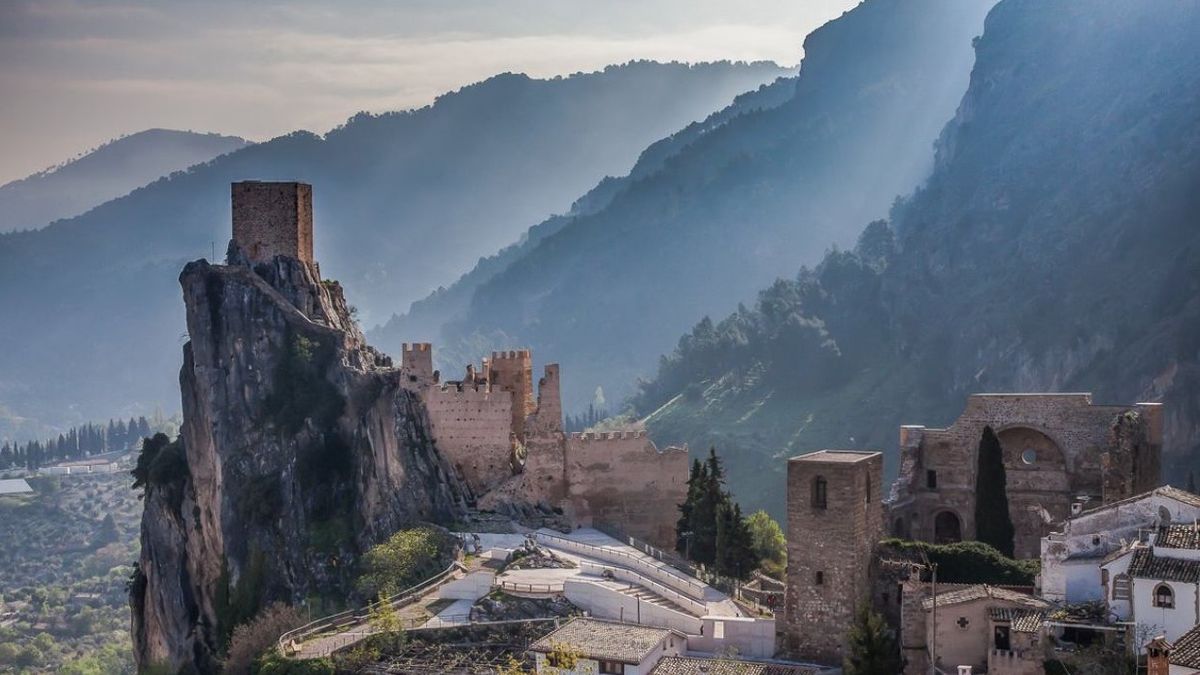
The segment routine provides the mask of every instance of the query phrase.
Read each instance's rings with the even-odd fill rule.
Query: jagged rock
[[[187,264],[181,276],[189,336],[180,377],[183,413],[181,439],[187,467],[146,486],[141,559],[131,587],[135,655],[141,668],[157,663],[175,670],[213,671],[230,630],[269,601],[300,603],[312,597],[346,598],[358,556],[399,528],[417,521],[452,522],[465,513],[466,490],[432,443],[426,411],[417,394],[402,387],[389,359],[365,344],[336,282],[320,281],[316,267],[285,256],[254,265],[231,243],[227,265],[213,265],[203,260]]]

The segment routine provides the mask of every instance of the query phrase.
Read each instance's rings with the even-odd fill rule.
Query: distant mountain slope
[[[819,266],[761,292],[758,303],[716,323],[704,320],[685,336],[635,402],[659,442],[716,443],[727,455],[732,486],[749,502],[782,512],[784,457],[825,447],[882,447],[893,462],[900,423],[948,424],[960,411],[967,393],[985,391],[1093,391],[1098,402],[1164,401],[1166,478],[1180,485],[1200,466],[1200,193],[1200,42],[1200,5],[1163,0],[1002,0],[987,19],[970,85],[956,116],[941,135],[935,170],[927,185],[892,209],[890,225],[878,221],[865,230],[855,251],[830,253]]]
[[[250,142],[237,137],[162,129],[150,129],[111,141],[80,157],[53,168],[0,186],[0,232],[41,227],[56,220],[78,215],[100,204],[123,195],[158,178],[246,146]]]
[[[299,179],[315,184],[316,253],[325,274],[343,281],[364,322],[374,315],[385,316],[458,276],[480,257],[517,238],[522,229],[558,210],[606,175],[625,173],[645,146],[728,104],[734,96],[789,72],[769,63],[664,64],[636,62],[595,73],[542,80],[507,73],[440,97],[433,105],[417,110],[379,115],[359,114],[323,137],[299,132],[242,149],[38,231],[0,235],[0,304],[13,320],[0,321],[0,402],[15,416],[56,423],[150,410],[158,403],[173,409],[179,399],[173,373],[178,369],[183,324],[175,279],[185,260],[222,255],[230,232],[229,182],[246,179]]]
[[[706,133],[681,136],[679,144],[665,144],[648,172],[612,187],[598,209],[586,208],[513,257],[470,292],[469,303],[435,335],[443,353],[453,357],[516,345],[532,347],[539,358],[559,360],[564,368],[565,403],[569,410],[585,406],[597,385],[603,386],[610,400],[622,398],[636,377],[652,371],[655,355],[668,349],[677,335],[705,312],[726,312],[779,274],[790,274],[802,263],[816,261],[831,245],[849,243],[863,222],[884,215],[895,196],[911,190],[930,170],[933,143],[965,89],[971,65],[971,39],[980,31],[988,0],[869,0],[809,35],[793,96],[784,103],[741,112]]]
[[[454,367],[477,359],[479,354],[474,345],[446,343],[441,328],[468,310],[474,292],[497,274],[535,249],[542,240],[556,233],[579,217],[595,214],[610,204],[613,198],[641,179],[663,169],[665,162],[696,140],[743,114],[776,107],[793,98],[796,80],[794,76],[780,78],[755,90],[737,96],[732,104],[651,145],[643,151],[629,173],[620,177],[607,176],[588,192],[574,202],[567,213],[553,216],[527,230],[518,241],[479,261],[473,268],[448,287],[440,288],[429,296],[413,303],[408,312],[392,316],[385,324],[368,332],[373,344],[397,353],[404,342],[424,341],[438,343],[437,358],[442,365]]]

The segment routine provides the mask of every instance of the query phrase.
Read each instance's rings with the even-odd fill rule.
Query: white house
[[[537,673],[560,675],[647,675],[663,657],[678,655],[686,649],[686,639],[684,635],[672,629],[588,618],[576,618],[529,646],[536,659]]]
[[[1104,589],[1101,581],[1101,565],[1109,555],[1121,550],[1136,541],[1143,541],[1161,525],[1193,522],[1200,517],[1200,497],[1179,489],[1165,486],[1143,494],[1088,510],[1081,504],[1076,507],[1080,513],[1064,522],[1060,531],[1052,533],[1041,540],[1041,562],[1040,593],[1045,599],[1057,602],[1077,603],[1104,599]]]
[[[1163,636],[1172,644],[1200,622],[1200,525],[1192,522],[1160,526],[1148,544],[1136,543],[1107,557],[1101,567],[1101,578],[1110,612],[1119,620],[1136,622],[1139,632]]]

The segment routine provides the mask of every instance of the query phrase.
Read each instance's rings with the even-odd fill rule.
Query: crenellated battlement
[[[403,343],[402,348],[402,352],[432,352],[432,344],[427,342],[422,343]]]
[[[644,430],[622,430],[624,431],[601,432],[574,432],[570,433],[571,440],[596,441],[606,441],[636,439],[646,438],[646,433]]]
[[[492,362],[503,360],[532,359],[531,350],[527,349],[517,349],[519,350],[497,351],[492,351],[491,356]]]

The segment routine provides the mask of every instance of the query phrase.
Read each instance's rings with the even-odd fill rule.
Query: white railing
[[[668,586],[700,602],[704,602],[706,585],[683,576],[673,568],[652,564],[640,555],[635,555],[608,547],[604,547],[577,541],[568,538],[539,531],[534,535],[540,540],[549,540],[550,545],[565,549],[572,550],[609,562],[634,569],[659,580],[663,584]]]
[[[398,609],[411,604],[435,587],[444,582],[459,571],[466,571],[465,567],[456,559],[442,572],[418,584],[398,593],[367,605],[320,618],[281,635],[277,643],[281,654],[288,656],[299,650],[293,646],[308,640],[331,633],[340,633],[341,629],[368,623],[371,615],[381,604],[387,603]],[[356,640],[372,632],[368,629],[360,632],[345,631],[346,636],[355,636]]]
[[[669,601],[699,617],[707,614],[707,605],[703,602],[696,600],[663,585],[654,580],[628,568],[581,561],[579,568],[597,576],[603,576],[606,571],[611,573],[614,578],[644,587]]]

